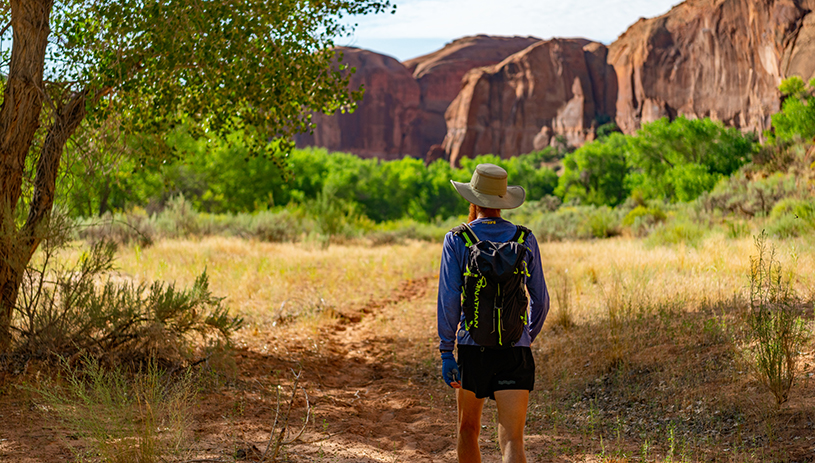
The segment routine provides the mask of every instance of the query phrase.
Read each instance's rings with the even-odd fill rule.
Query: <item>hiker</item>
[[[529,394],[534,385],[535,365],[530,346],[540,332],[549,309],[549,297],[543,274],[537,241],[530,231],[501,218],[501,210],[516,208],[524,202],[525,192],[521,186],[507,186],[507,172],[494,164],[478,164],[469,183],[451,182],[461,196],[471,203],[468,223],[453,229],[445,235],[441,260],[437,315],[443,378],[447,385],[455,388],[457,405],[457,454],[459,462],[481,462],[481,455],[478,441],[484,400],[488,397],[496,402],[498,414],[498,436],[503,462],[526,462],[524,447],[524,430]],[[458,362],[452,353],[457,344]]]

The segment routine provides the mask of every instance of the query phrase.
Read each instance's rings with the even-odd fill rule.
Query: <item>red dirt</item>
[[[199,395],[192,412],[192,437],[187,454],[176,462],[259,461],[266,447],[275,417],[275,389],[281,384],[284,398],[289,396],[295,372],[302,371],[300,384],[306,390],[313,409],[311,421],[300,441],[285,446],[279,460],[299,462],[455,462],[455,395],[438,377],[438,367],[432,344],[382,335],[381,320],[402,304],[435,305],[435,276],[407,281],[387,299],[372,301],[353,311],[340,314],[336,322],[309,333],[292,333],[286,329],[237,340],[243,346],[219,366],[212,360],[213,370],[223,373],[213,386]],[[64,429],[19,385],[37,381],[33,366],[28,371],[17,375],[0,372],[0,433],[0,461],[21,463],[71,461],[75,458],[70,447],[83,444]],[[539,434],[528,424],[527,453],[530,462],[598,461],[598,444],[585,436]],[[481,443],[484,462],[500,462],[493,429],[494,403],[486,402]],[[299,428],[306,408],[302,393],[298,393],[292,416],[292,428]],[[808,443],[801,442],[802,461],[811,461]],[[632,442],[630,456],[638,445]]]
[[[282,385],[284,399],[288,398],[295,371],[302,371],[300,384],[307,392],[314,412],[306,432],[299,441],[283,448],[282,460],[299,461],[366,462],[398,461],[437,462],[455,460],[455,404],[453,392],[435,375],[437,365],[405,365],[397,359],[403,355],[397,340],[382,336],[376,331],[377,316],[400,303],[434,304],[435,288],[428,288],[436,276],[407,281],[387,299],[370,302],[353,312],[339,314],[338,321],[314,333],[285,338],[262,334],[234,352],[236,374],[232,380],[221,380],[221,385],[199,395],[193,411],[193,448],[187,461],[258,461],[267,445],[275,413],[275,386]],[[34,462],[71,461],[74,457],[69,447],[78,444],[67,436],[67,432],[40,410],[30,395],[17,387],[25,380],[32,381],[30,373],[16,376],[6,373],[0,393],[0,417],[6,422],[0,434],[0,461],[27,463]],[[489,430],[485,430],[484,446],[485,462],[500,460]],[[298,393],[292,416],[297,429],[302,422],[305,406],[302,393]]]

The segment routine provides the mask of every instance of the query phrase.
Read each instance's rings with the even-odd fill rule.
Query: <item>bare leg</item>
[[[498,414],[498,435],[502,456],[502,463],[527,463],[524,448],[524,429],[529,396],[529,390],[503,390],[494,392]]]
[[[459,463],[481,463],[481,457],[479,443],[479,436],[481,425],[481,418],[484,399],[478,399],[473,392],[459,388],[456,392],[458,416],[457,431],[457,454]]]

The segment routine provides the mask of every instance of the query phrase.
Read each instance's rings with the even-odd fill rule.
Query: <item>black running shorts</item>
[[[489,398],[494,399],[494,392],[501,390],[533,390],[535,375],[535,362],[530,347],[515,347],[504,349],[493,349],[477,346],[458,345],[458,363],[461,376],[462,388],[474,392],[477,398]]]

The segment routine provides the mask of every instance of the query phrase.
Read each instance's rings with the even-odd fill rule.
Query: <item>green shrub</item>
[[[109,212],[99,219],[80,219],[76,221],[77,234],[79,238],[84,240],[91,244],[95,244],[105,241],[126,245],[133,243],[143,247],[151,245],[158,236],[158,232],[153,222],[143,209],[137,208],[125,214],[113,214]]]
[[[570,239],[580,239],[603,238],[619,234],[620,219],[618,210],[605,206],[598,207],[592,206],[564,206],[554,212],[541,214],[528,221],[530,227],[540,241],[556,241]]]
[[[177,289],[174,283],[157,282],[136,284],[112,274],[115,246],[101,241],[82,254],[75,265],[63,267],[54,263],[53,248],[44,245],[42,257],[25,272],[16,310],[17,350],[40,358],[86,352],[96,355],[117,356],[138,360],[156,356],[171,362],[184,361],[193,348],[203,343],[228,341],[230,336],[241,324],[241,319],[230,316],[221,299],[210,294],[207,274],[203,271],[190,289]]]
[[[551,213],[542,214],[537,220],[530,223],[530,227],[537,238],[541,241],[557,241],[571,239],[589,238],[591,235],[585,235],[585,229],[581,229],[581,225],[585,219],[585,215],[581,210],[585,208],[571,207],[562,207],[556,211]]]
[[[748,177],[745,172],[740,172],[721,182],[710,192],[700,196],[699,203],[708,212],[720,211],[724,213],[749,217],[760,216],[765,216],[770,213],[775,204],[785,198],[800,195],[800,190],[795,176],[777,173],[765,178],[758,178]]]
[[[786,198],[776,203],[770,214],[770,218],[777,218],[786,215],[792,214],[807,222],[813,222],[815,219],[815,207],[811,201],[792,198]]]
[[[661,207],[657,205],[649,206],[639,205],[627,213],[622,221],[622,225],[631,229],[632,233],[636,236],[645,236],[657,225],[666,221],[667,216]]]
[[[769,235],[780,238],[789,238],[801,236],[812,230],[812,226],[808,223],[804,221],[792,214],[786,214],[779,217],[773,218],[766,223],[766,230]]]
[[[595,238],[604,238],[617,235],[619,234],[619,220],[614,210],[607,206],[602,206],[590,211],[583,226],[588,228],[588,233]]]
[[[375,245],[386,245],[403,243],[407,240],[417,240],[435,243],[441,243],[446,233],[466,219],[451,218],[445,221],[437,221],[433,223],[423,223],[408,219],[381,223],[376,225],[373,231],[369,232],[365,237]]]
[[[815,226],[815,209],[811,201],[788,198],[778,202],[773,208],[766,226],[767,232],[772,236],[782,238],[797,237],[811,232]]]
[[[314,228],[313,221],[296,212],[291,212],[287,210],[273,211],[265,210],[253,214],[245,213],[233,215],[217,215],[225,224],[225,234],[255,239],[267,242],[291,242],[296,241],[310,229]]]
[[[650,245],[660,245],[662,246],[675,245],[682,243],[692,246],[697,246],[705,235],[707,230],[697,224],[687,219],[678,219],[676,220],[667,222],[657,226],[654,230],[648,237],[646,242]]]
[[[779,406],[789,399],[789,394],[797,372],[797,365],[801,350],[809,339],[811,334],[808,324],[802,317],[805,306],[795,293],[791,284],[792,278],[785,278],[780,263],[776,260],[774,247],[767,244],[767,235],[763,232],[754,239],[758,255],[751,257],[750,284],[750,309],[745,317],[747,333],[743,351],[755,376],[774,396]]]
[[[174,197],[169,200],[167,207],[155,216],[154,220],[156,228],[162,236],[172,238],[179,238],[199,235],[201,231],[199,220],[199,215],[193,206],[191,202],[187,201],[183,194]]]

